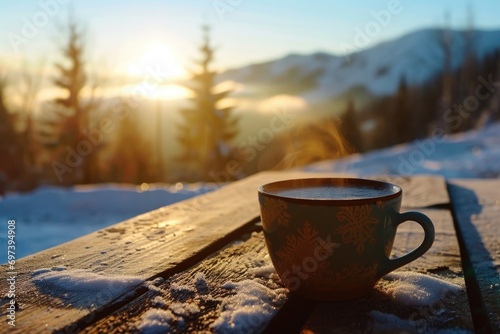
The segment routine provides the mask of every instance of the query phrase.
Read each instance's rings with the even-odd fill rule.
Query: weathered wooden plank
[[[407,208],[414,208],[446,205],[450,203],[449,195],[447,190],[446,181],[443,177],[439,176],[422,175],[412,176],[400,176],[392,175],[390,176],[379,176],[369,177],[377,180],[389,182],[399,185],[403,190],[403,201],[402,205]]]
[[[395,276],[388,275],[380,281],[372,293],[357,300],[335,303],[317,303],[316,307],[301,330],[306,333],[369,333],[373,332],[396,333],[405,332],[412,333],[433,332],[446,329],[466,331],[473,331],[473,325],[463,277],[459,247],[454,230],[452,217],[450,211],[443,209],[418,209],[433,220],[436,232],[435,242],[429,251],[419,259],[395,271],[396,275],[403,275],[407,272],[424,274],[423,278],[428,277],[439,278],[443,283],[434,294],[438,294],[439,298],[435,299],[427,305],[409,305],[391,297],[393,280]],[[399,227],[393,249],[392,256],[399,256],[419,245],[424,236],[421,228],[415,224],[405,223]],[[461,289],[450,291],[446,283],[461,287]],[[278,324],[270,324],[278,327],[280,314],[275,320]]]
[[[500,179],[489,179],[487,180],[449,180],[449,188],[453,204],[453,208],[456,218],[458,234],[463,247],[465,268],[475,325],[478,331],[500,333]]]
[[[163,332],[176,333],[211,332],[217,330],[213,326],[230,313],[235,302],[237,305],[238,292],[245,303],[253,311],[257,308],[262,308],[262,313],[255,312],[253,317],[243,310],[243,305],[239,304],[239,318],[235,327],[228,332],[237,333],[254,333],[259,332],[265,327],[272,316],[283,304],[287,298],[288,292],[283,286],[272,266],[265,245],[263,234],[255,232],[240,241],[236,242],[193,267],[168,279],[154,286],[150,286],[149,291],[136,300],[109,316],[86,328],[82,333],[115,333],[134,332],[138,331],[148,315],[158,310],[166,312],[172,312],[174,316],[164,328]],[[233,285],[227,282],[243,282],[248,287],[247,294],[228,288]],[[279,298],[271,299],[258,299],[262,292],[270,295],[275,294]],[[188,309],[193,309],[194,313],[184,312]],[[256,298],[252,304],[251,296]],[[218,330],[224,332],[222,327]]]
[[[206,249],[231,233],[245,226],[259,215],[257,196],[257,187],[263,183],[281,179],[304,177],[310,175],[300,172],[261,173],[230,185],[213,192],[141,215],[126,221],[17,261],[15,270],[17,274],[16,281],[17,288],[16,301],[19,307],[16,313],[16,332],[42,332],[59,329],[85,317],[91,320],[101,309],[123,294],[114,288],[103,292],[92,304],[88,304],[80,294],[68,294],[62,298],[58,295],[53,295],[35,285],[32,280],[34,271],[43,268],[59,268],[76,269],[104,275],[131,275],[144,280],[166,271],[173,270],[186,260],[198,256],[207,256]],[[0,291],[7,291],[7,281],[0,280]],[[3,264],[0,268],[3,272],[11,271]],[[1,304],[10,301],[3,298]]]
[[[403,269],[418,272],[427,272],[439,274],[450,274],[453,276],[463,276],[459,246],[457,240],[453,224],[453,219],[450,211],[443,209],[418,209],[418,211],[428,215],[433,222],[435,227],[435,240],[433,245],[430,250],[417,260],[406,265]],[[423,230],[418,224],[411,222],[407,222],[399,225],[393,248],[391,257],[398,257],[419,246],[424,236]],[[408,211],[406,208],[402,208],[401,212]]]

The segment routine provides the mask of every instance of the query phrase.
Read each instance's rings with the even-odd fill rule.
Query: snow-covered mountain
[[[231,80],[251,86],[263,85],[267,87],[276,86],[279,93],[300,95],[308,101],[313,103],[333,98],[352,89],[363,89],[369,94],[377,96],[390,95],[396,91],[400,80],[404,77],[410,85],[422,84],[443,70],[444,60],[443,39],[446,32],[451,40],[451,65],[454,70],[463,63],[466,56],[467,44],[467,34],[471,33],[471,44],[478,60],[495,51],[500,51],[500,30],[488,31],[479,30],[469,31],[445,31],[441,29],[423,29],[390,41],[384,42],[370,48],[344,56],[338,56],[325,53],[316,53],[309,55],[292,54],[280,59],[226,71],[220,75],[221,80]]]

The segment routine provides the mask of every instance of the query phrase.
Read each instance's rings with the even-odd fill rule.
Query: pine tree
[[[476,56],[476,47],[474,37],[474,24],[472,7],[467,9],[468,19],[467,28],[462,33],[463,39],[464,41],[462,54],[465,56],[462,64],[456,72],[456,79],[454,79],[454,101],[452,109],[454,109],[457,101],[461,102],[467,99],[468,96],[474,95],[474,89],[477,84],[477,80],[476,78],[480,70],[480,65]],[[479,118],[480,116],[480,110],[479,109],[469,114],[467,118],[461,117],[461,121],[459,125],[450,129],[450,133],[456,133],[466,131],[472,128]]]
[[[20,79],[21,79],[23,89],[21,94],[23,102],[20,111],[24,120],[24,130],[22,134],[22,144],[24,148],[24,162],[28,170],[32,169],[35,165],[36,158],[35,157],[34,132],[34,114],[36,102],[36,98],[39,92],[43,80],[42,71],[42,66],[40,65],[37,72],[33,73],[25,69],[21,73]]]
[[[191,100],[193,106],[180,110],[184,121],[177,126],[179,132],[177,139],[182,149],[179,160],[185,167],[184,179],[188,181],[209,180],[210,171],[217,172],[224,169],[229,160],[233,159],[232,155],[231,142],[237,134],[237,126],[238,120],[232,113],[234,107],[219,107],[220,101],[228,96],[230,90],[219,92],[214,92],[216,73],[212,68],[214,50],[210,43],[209,28],[203,27],[204,34],[203,43],[200,48],[202,59],[197,62],[199,69],[193,72],[190,80],[185,86],[192,91],[194,96]]]
[[[14,179],[20,176],[23,170],[22,157],[22,151],[20,144],[19,136],[15,129],[12,115],[9,112],[5,103],[5,98],[6,78],[0,78],[0,158],[0,195],[2,195],[7,185],[6,182]]]
[[[500,90],[497,89],[492,92],[490,97],[485,101],[485,107],[482,111],[481,116],[475,125],[476,128],[481,128],[492,123],[500,120]],[[500,79],[500,51],[497,50],[492,54],[486,57],[484,61],[484,65],[483,76],[485,78],[492,76],[492,81],[497,83]]]
[[[89,125],[89,114],[90,110],[89,105],[85,105],[82,101],[81,93],[87,82],[87,76],[85,72],[83,34],[75,22],[71,21],[68,25],[68,34],[66,42],[61,51],[65,59],[65,62],[59,62],[55,64],[57,74],[53,81],[54,85],[62,91],[64,91],[66,96],[57,98],[53,100],[53,104],[52,111],[57,114],[57,121],[52,120],[46,123],[45,129],[52,128],[51,133],[45,133],[45,137],[50,137],[55,135],[59,146],[64,147],[68,146],[72,149],[76,151],[79,143],[85,139],[83,132]],[[82,162],[71,175],[74,178],[68,183],[91,183],[92,153],[82,157]],[[47,140],[48,143],[53,145],[53,141]]]
[[[397,135],[396,141],[399,143],[406,142],[413,139],[412,126],[411,111],[409,110],[408,97],[408,90],[406,80],[404,76],[403,76],[400,81],[397,94],[395,98],[395,108],[394,110],[395,114],[393,119],[395,123],[395,131]]]
[[[445,115],[452,107],[452,97],[453,93],[452,88],[453,79],[452,66],[452,57],[453,35],[452,31],[449,27],[449,23],[450,17],[449,12],[445,12],[445,27],[439,31],[441,35],[438,41],[443,53],[443,66],[442,81],[441,96],[438,107],[438,118],[436,122],[436,127],[442,129],[447,133],[451,131],[450,125],[445,120]]]
[[[341,132],[345,138],[348,144],[357,152],[363,151],[363,137],[358,118],[352,100],[348,100],[346,111],[341,117],[341,125],[340,123]]]
[[[113,152],[109,160],[106,164],[107,172],[104,172],[106,181],[137,184],[145,182],[152,182],[155,175],[154,166],[151,159],[153,155],[152,145],[141,130],[140,125],[140,121],[138,115],[129,110],[127,117],[120,121],[117,135],[109,150]]]

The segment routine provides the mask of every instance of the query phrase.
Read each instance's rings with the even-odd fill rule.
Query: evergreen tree
[[[435,126],[442,129],[446,132],[450,132],[450,125],[445,120],[445,114],[452,108],[452,86],[453,82],[452,63],[452,56],[453,34],[449,26],[450,17],[449,12],[445,12],[445,27],[440,32],[439,44],[443,53],[443,66],[442,81],[441,96],[438,107],[438,117]]]
[[[481,116],[477,121],[475,125],[476,128],[480,128],[492,123],[500,120],[500,90],[496,89],[491,92],[491,96],[485,101],[484,100],[485,107],[482,111]],[[488,78],[491,74],[493,82],[498,82],[500,79],[500,51],[497,50],[490,55],[486,56],[483,62],[484,63],[483,78]]]
[[[152,162],[153,152],[151,143],[145,136],[140,127],[140,121],[137,114],[129,111],[127,117],[121,120],[116,138],[112,144],[110,150],[112,153],[111,157],[106,164],[107,171],[103,172],[106,181],[137,184],[145,182],[152,182],[155,174],[154,166]]]
[[[352,100],[349,100],[347,104],[346,110],[341,118],[341,125],[340,123],[341,132],[349,145],[357,152],[363,151],[363,137],[358,118]]]
[[[394,130],[397,135],[396,141],[399,143],[410,141],[413,137],[412,128],[412,117],[408,102],[408,90],[406,80],[403,76],[400,81],[397,94],[395,98],[395,108],[394,110],[395,114],[393,119],[395,123],[394,126]]]
[[[453,104],[452,109],[454,110],[453,115],[462,119],[458,126],[450,127],[450,133],[456,133],[466,131],[472,128],[479,118],[480,116],[480,111],[479,109],[469,114],[469,117],[466,118],[459,115],[456,110],[456,105],[461,103],[467,99],[467,97],[475,94],[474,89],[477,84],[477,80],[476,78],[480,71],[480,65],[476,56],[476,46],[474,43],[474,28],[472,11],[469,7],[468,14],[468,20],[467,29],[462,32],[464,42],[463,45],[463,49],[464,61],[458,69],[455,75],[456,79],[453,80],[454,84]]]
[[[413,132],[413,139],[426,137],[433,133],[432,131],[439,113],[438,107],[441,96],[441,73],[432,78],[425,84],[414,88],[412,93],[410,105],[416,117],[412,120]]]
[[[42,73],[42,68],[41,64],[36,73],[32,73],[26,68],[22,71],[20,76],[22,89],[21,94],[23,102],[21,106],[20,112],[22,115],[24,123],[24,130],[22,134],[22,145],[24,148],[24,164],[31,173],[36,161],[35,155],[34,134],[34,114],[37,96],[41,86],[43,78]]]
[[[373,116],[372,120],[375,124],[375,129],[370,132],[369,139],[365,141],[364,150],[371,150],[396,144],[397,140],[397,133],[395,128],[397,123],[394,116],[395,104],[395,96],[386,96],[377,99],[369,108],[370,112]]]
[[[7,181],[13,180],[21,175],[23,170],[22,157],[22,150],[20,146],[19,136],[15,129],[12,115],[8,111],[5,101],[4,95],[6,86],[6,82],[5,78],[0,78],[0,158],[0,195],[2,195],[7,185]]]
[[[210,172],[217,172],[225,169],[228,162],[234,158],[231,147],[231,141],[236,136],[238,119],[232,113],[233,107],[219,107],[220,101],[226,97],[232,91],[228,90],[220,92],[214,92],[216,72],[211,68],[214,54],[214,50],[210,43],[208,27],[203,27],[204,33],[203,43],[200,48],[202,59],[197,62],[198,70],[193,71],[191,79],[185,86],[192,91],[194,96],[191,100],[192,106],[181,110],[183,121],[178,127],[178,134],[177,139],[182,149],[179,160],[185,168],[185,174],[183,178],[188,181],[205,180],[210,180]]]
[[[66,42],[61,51],[64,57],[65,62],[59,62],[55,64],[57,74],[53,81],[54,85],[61,90],[65,92],[65,96],[54,99],[52,111],[57,114],[57,121],[52,120],[46,123],[45,129],[52,128],[51,134],[45,134],[46,137],[57,135],[58,146],[63,147],[69,146],[71,149],[77,151],[78,144],[87,138],[83,135],[83,130],[87,129],[89,125],[89,120],[90,104],[86,105],[82,102],[81,93],[87,82],[87,77],[85,71],[83,34],[75,22],[70,21],[68,25],[68,34]],[[81,156],[81,163],[71,175],[73,179],[69,183],[91,183],[91,170],[92,166],[91,159],[93,152],[85,156]],[[50,144],[54,141],[47,140]],[[93,151],[97,149],[93,147]]]
[[[473,12],[472,8],[468,8],[467,11],[468,19],[467,28],[462,32],[464,41],[464,48],[463,53],[465,57],[462,67],[457,76],[458,78],[458,86],[459,91],[458,100],[462,101],[470,95],[474,94],[474,90],[476,83],[476,78],[478,70],[478,60],[476,57],[477,45],[475,45],[474,33],[475,35]]]

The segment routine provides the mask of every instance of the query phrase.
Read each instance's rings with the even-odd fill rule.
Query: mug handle
[[[415,260],[421,256],[430,249],[434,241],[435,235],[435,230],[432,221],[425,215],[419,212],[409,211],[411,212],[399,213],[395,212],[396,216],[394,224],[395,230],[402,223],[406,221],[412,221],[417,223],[423,227],[425,235],[423,242],[414,250],[398,258],[392,259],[385,257],[385,261],[382,262],[379,273],[379,278],[390,272]]]

